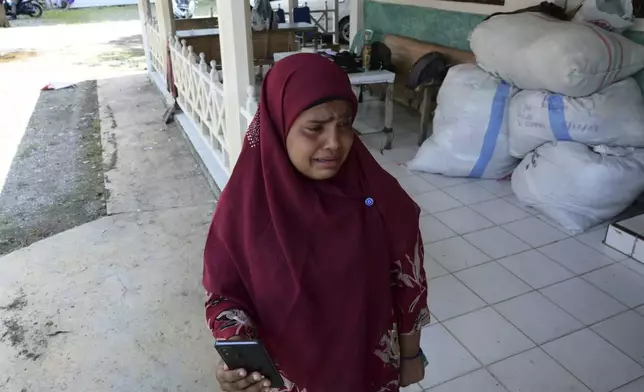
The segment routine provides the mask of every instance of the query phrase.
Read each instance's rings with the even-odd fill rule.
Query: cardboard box
[[[640,262],[644,263],[644,214],[632,218],[611,224],[608,228],[605,236],[604,243],[614,249]]]

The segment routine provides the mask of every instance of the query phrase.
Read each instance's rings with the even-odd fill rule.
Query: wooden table
[[[296,23],[280,23],[278,26],[278,30],[291,30],[297,32],[295,33],[300,33],[304,34],[306,33],[310,33],[316,36],[319,35],[319,31],[318,27],[310,23],[300,22]],[[314,49],[317,53],[318,49],[318,40],[314,37],[313,41]]]
[[[281,23],[278,25],[278,29],[296,30],[299,32],[319,32],[318,27],[310,23],[299,22],[297,23]]]
[[[219,28],[205,28],[201,29],[182,30],[176,31],[176,35],[180,38],[186,38],[208,36],[217,36],[221,33]],[[318,32],[318,28],[312,24],[308,23],[280,23],[278,26],[278,30],[285,30],[299,32]]]
[[[361,102],[362,90],[362,86],[374,84],[386,84],[385,107],[385,112],[384,127],[382,130],[386,137],[386,141],[384,149],[391,150],[394,138],[393,127],[394,93],[395,73],[385,70],[381,70],[377,71],[369,71],[358,73],[352,73],[348,74],[351,85],[361,86],[360,100]]]
[[[254,32],[252,34],[270,34],[271,31],[277,31],[281,33],[292,33],[294,37],[298,33],[308,33],[319,34],[318,26],[308,23],[280,23],[277,30],[270,30]],[[204,29],[180,30],[175,32],[176,36],[181,40],[185,39],[189,41],[199,39],[206,37],[219,37],[220,33],[220,28],[202,28]],[[318,40],[314,38],[314,48],[316,52],[318,49]],[[293,37],[293,43],[296,41]],[[211,58],[214,56],[206,56]],[[206,52],[205,48],[203,51]]]

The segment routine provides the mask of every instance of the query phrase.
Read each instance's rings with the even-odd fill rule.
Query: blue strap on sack
[[[496,147],[496,143],[502,127],[507,103],[510,91],[510,85],[502,81],[497,88],[492,104],[489,121],[479,157],[476,163],[468,176],[475,178],[481,178],[493,156]]]
[[[569,132],[567,124],[566,125],[565,110],[563,96],[559,94],[551,94],[548,99],[548,112],[551,129],[557,141],[571,141],[573,140]]]

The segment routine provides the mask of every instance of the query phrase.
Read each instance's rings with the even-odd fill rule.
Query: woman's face
[[[286,147],[291,162],[298,171],[307,177],[316,180],[325,180],[335,176],[345,161],[352,147],[354,135],[352,123],[353,113],[351,105],[347,102],[338,100],[324,103],[302,112],[294,122],[288,133],[286,140]]]

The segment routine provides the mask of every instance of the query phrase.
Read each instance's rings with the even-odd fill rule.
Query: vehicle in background
[[[42,16],[43,12],[43,7],[38,3],[32,0],[22,0],[17,9],[17,13],[16,17],[20,15],[27,15],[31,17],[38,18]],[[8,16],[11,14],[11,10],[12,4],[11,0],[5,0],[3,5],[5,14]]]
[[[310,8],[312,18],[318,19],[320,16],[320,11],[325,11],[325,2],[330,10],[327,15],[329,22],[329,30],[333,31],[334,21],[334,12],[332,11],[334,6],[334,0],[299,0],[299,6],[302,7],[306,5]],[[339,0],[339,24],[340,38],[343,43],[349,43],[350,37],[350,0]],[[271,3],[274,10],[281,8],[287,12],[286,7],[287,2],[283,0],[271,1]],[[325,26],[324,19],[322,19],[320,24],[324,27]],[[297,3],[298,1],[293,2]]]
[[[172,0],[173,13],[176,19],[184,19],[193,18],[196,4],[196,0]]]

